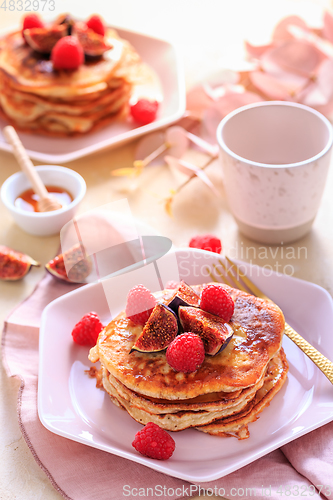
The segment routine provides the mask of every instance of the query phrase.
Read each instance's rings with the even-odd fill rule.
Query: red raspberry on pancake
[[[168,363],[174,370],[185,373],[190,373],[195,371],[200,367],[204,360],[205,356],[205,351],[202,339],[196,334],[190,332],[186,332],[177,336],[169,345],[166,352],[166,358]]]
[[[45,26],[43,22],[37,14],[33,13],[26,15],[23,20],[22,35],[25,40],[24,34],[24,30],[26,29],[39,28],[44,28]]]
[[[204,285],[201,293],[200,306],[203,310],[221,318],[226,322],[229,322],[234,312],[234,302],[232,298],[223,285],[215,283],[211,284]]]
[[[125,312],[126,312],[126,317],[130,319],[135,324],[144,326],[148,320],[151,313],[157,302],[155,298],[151,292],[145,287],[141,283],[131,289],[127,296],[127,300]]]
[[[60,69],[73,70],[78,69],[80,65],[84,63],[84,54],[83,49],[76,37],[72,36],[67,36],[60,39],[53,48],[51,54],[51,59],[53,63],[54,68],[59,70]]]

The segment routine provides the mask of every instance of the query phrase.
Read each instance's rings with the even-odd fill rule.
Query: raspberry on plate
[[[221,253],[222,248],[222,244],[220,239],[217,237],[213,235],[209,234],[204,234],[206,235],[199,235],[192,238],[191,239],[189,243],[189,247],[194,248],[210,251],[216,253]]]
[[[126,317],[130,319],[134,323],[138,325],[144,325],[148,320],[151,313],[157,302],[155,298],[151,292],[145,287],[141,283],[131,289],[127,296],[127,300],[125,312],[126,312]]]
[[[140,99],[133,105],[131,105],[130,110],[131,115],[136,122],[142,125],[148,124],[154,121],[156,117],[158,106],[159,105],[157,101],[152,101],[145,99]]]
[[[25,29],[39,28],[43,28],[44,27],[44,23],[43,22],[37,14],[33,13],[26,15],[23,20],[22,35],[24,39],[24,33],[23,33]]]
[[[106,35],[105,34],[105,27],[103,22],[99,15],[92,15],[89,19],[86,24],[87,24],[88,28],[92,29],[94,32],[102,36]]]
[[[102,329],[104,328],[96,312],[91,312],[84,315],[74,327],[72,335],[74,342],[80,345],[90,346],[94,346],[96,344],[98,336]]]
[[[73,36],[65,36],[59,40],[53,48],[51,54],[51,58],[53,65],[55,69],[67,69],[72,70],[76,69],[83,63],[84,59],[84,54],[83,49],[77,38]]]
[[[205,351],[202,339],[196,334],[189,332],[185,332],[174,339],[168,347],[166,353],[166,358],[168,363],[174,370],[186,373],[190,373],[195,371],[200,367],[204,360],[205,356]]]
[[[171,457],[175,449],[175,441],[166,431],[153,422],[148,422],[143,429],[136,433],[134,441],[132,442],[132,446],[143,455],[153,459],[166,460]]]
[[[207,312],[208,312],[221,318],[226,322],[229,322],[234,312],[234,302],[232,298],[224,286],[220,284],[215,283],[204,285],[202,290],[200,302],[200,308]]]

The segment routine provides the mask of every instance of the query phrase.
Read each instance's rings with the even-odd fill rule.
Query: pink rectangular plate
[[[185,480],[199,482],[209,481],[225,476],[275,449],[333,420],[332,385],[311,361],[286,337],[283,342],[290,368],[286,383],[257,421],[249,425],[250,438],[242,441],[232,438],[226,439],[212,436],[190,429],[172,434],[176,442],[176,449],[170,460],[163,462],[149,459],[137,453],[131,445],[134,435],[142,426],[111,402],[108,395],[95,387],[95,380],[89,378],[85,372],[91,365],[87,358],[88,348],[75,345],[71,337],[71,330],[82,315],[95,309],[105,323],[111,319],[102,284],[87,285],[56,300],[47,306],[43,314],[40,335],[40,359],[38,401],[39,417],[46,428],[57,434],[145,465],[162,472]],[[288,323],[327,357],[333,352],[333,337],[330,330],[333,320],[333,302],[331,296],[319,286],[287,276],[273,273],[268,277],[261,268],[244,263],[253,281],[282,308]],[[207,281],[205,267],[217,262],[217,256],[198,250],[176,250],[181,277],[190,284],[198,284]],[[124,274],[121,286],[125,288],[129,274]],[[120,312],[124,307],[120,299],[116,306]]]

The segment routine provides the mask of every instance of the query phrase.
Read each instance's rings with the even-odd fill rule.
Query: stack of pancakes
[[[288,367],[285,355],[281,345],[284,329],[284,318],[280,309],[274,304],[226,286],[235,301],[235,311],[230,323],[235,333],[226,348],[214,357],[206,355],[203,363],[197,371],[187,374],[177,372],[169,366],[166,360],[165,351],[152,353],[130,352],[133,346],[142,331],[142,327],[135,325],[122,313],[105,328],[99,336],[96,346],[90,350],[89,358],[92,362],[101,361],[101,370],[96,373],[97,385],[102,386],[109,395],[114,403],[123,408],[137,421],[144,424],[152,421],[168,431],[178,431],[192,427],[207,433],[220,436],[235,436],[242,440],[249,437],[248,424],[256,420],[259,414],[269,403],[282,386],[287,376]],[[171,292],[166,290],[159,299],[162,303],[169,298]],[[202,286],[195,286],[195,290],[199,295]]]
[[[10,34],[0,40],[0,116],[20,130],[55,136],[71,136],[93,131],[126,114],[133,84],[153,77],[150,68],[140,60],[139,55],[129,43],[119,37],[116,31],[107,28],[105,42],[112,47],[100,57],[89,58],[76,70],[54,70],[51,60],[45,55],[37,53],[24,42],[21,31]]]

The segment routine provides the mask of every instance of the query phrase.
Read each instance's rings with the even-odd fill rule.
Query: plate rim
[[[258,449],[251,454],[251,458],[237,459],[235,463],[225,467],[221,470],[200,476],[182,472],[172,468],[166,469],[164,465],[158,462],[140,455],[135,455],[111,445],[98,445],[72,435],[68,432],[54,428],[44,417],[41,407],[41,401],[42,395],[40,389],[40,382],[41,378],[39,375],[38,380],[38,415],[43,425],[50,431],[69,439],[122,457],[135,462],[140,463],[153,469],[176,478],[188,481],[196,482],[200,481],[204,483],[221,478],[235,471],[290,442],[328,423],[333,420],[333,410],[327,412],[327,416],[320,419],[310,425],[304,426],[304,428],[293,435],[287,435],[282,439],[278,437],[273,440],[270,444]],[[77,289],[59,297],[47,305],[42,314],[40,330],[40,352],[42,352],[42,344],[43,340],[42,327],[46,319],[49,309],[66,299],[68,295],[72,296],[77,294],[86,293],[90,288],[95,287],[102,286],[101,283],[93,283]],[[273,272],[275,276],[279,274],[288,280],[295,281],[300,285],[315,289],[326,296],[331,310],[333,313],[333,300],[330,294],[321,286],[311,282],[295,277]],[[236,262],[244,264],[249,268],[257,267],[262,270],[262,267],[234,259]],[[189,252],[187,248],[175,248],[171,250],[176,253],[183,251]],[[207,255],[206,251],[190,249],[192,254],[192,252]],[[42,364],[42,356],[40,356],[39,363],[39,374]],[[77,418],[81,418],[77,413]]]

